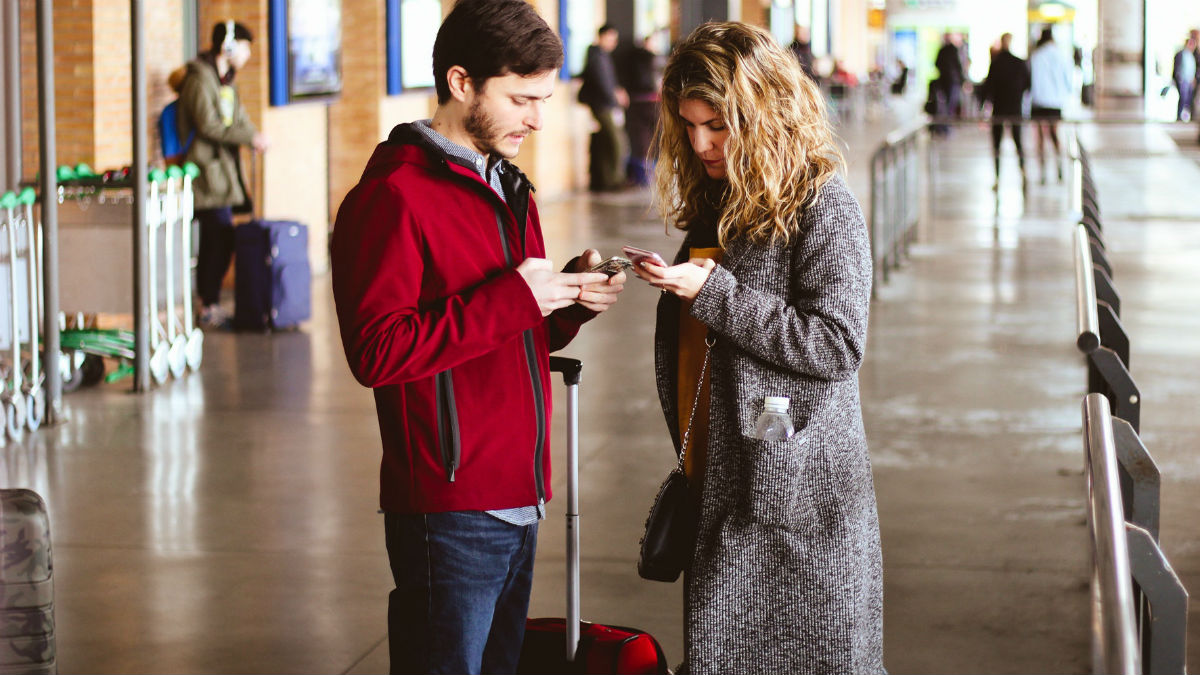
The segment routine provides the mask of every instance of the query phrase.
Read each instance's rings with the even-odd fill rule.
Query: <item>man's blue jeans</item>
[[[388,620],[391,673],[515,673],[522,644],[530,594],[538,525],[514,526],[483,512],[463,511],[426,514],[385,514],[386,544],[396,588],[390,593]]]

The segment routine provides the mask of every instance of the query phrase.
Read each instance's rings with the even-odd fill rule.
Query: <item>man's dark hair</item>
[[[451,99],[446,77],[450,68],[456,65],[465,69],[477,90],[483,90],[487,79],[512,73],[524,76],[560,68],[563,61],[563,47],[557,35],[525,0],[460,0],[443,22],[436,37],[433,53],[433,69],[439,105]]]
[[[211,43],[212,51],[216,52],[220,51],[224,42],[226,34],[226,22],[222,21],[215,24],[212,30],[211,37]],[[235,22],[233,35],[235,40],[245,40],[249,42],[253,42],[253,36],[250,30],[246,26],[239,22]]]
[[[614,31],[618,30],[615,25],[608,23],[604,23],[598,30],[596,35],[601,36],[610,31]]]

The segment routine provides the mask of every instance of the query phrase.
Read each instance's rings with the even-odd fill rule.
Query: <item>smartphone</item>
[[[669,266],[658,253],[644,249],[630,246],[624,246],[623,251],[635,266],[644,262],[648,262],[655,265],[663,267]]]
[[[601,262],[593,266],[587,270],[588,272],[601,273],[611,277],[633,267],[633,263],[628,259],[618,256],[613,256],[608,259]]]

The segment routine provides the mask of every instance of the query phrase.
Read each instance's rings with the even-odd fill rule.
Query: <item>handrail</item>
[[[1088,394],[1083,402],[1083,437],[1087,466],[1088,518],[1091,534],[1093,558],[1092,581],[1092,625],[1093,671],[1118,675],[1141,674],[1141,666],[1131,580],[1131,567],[1109,405],[1103,394]]]
[[[868,213],[868,224],[874,273],[881,274],[883,282],[888,282],[890,269],[898,266],[900,257],[906,254],[919,218],[919,195],[916,147],[921,134],[926,133],[927,123],[922,119],[917,119],[888,134],[872,155],[870,162],[870,205]]]
[[[1074,260],[1076,284],[1077,334],[1077,347],[1086,354],[1090,354],[1101,346],[1099,317],[1098,315],[1094,271],[1086,226],[1081,223],[1076,225],[1075,234]]]

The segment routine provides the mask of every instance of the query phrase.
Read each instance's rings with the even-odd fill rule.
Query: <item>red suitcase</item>
[[[667,662],[661,646],[652,635],[636,629],[580,621],[580,571],[578,493],[578,389],[582,365],[577,359],[550,357],[551,370],[561,373],[568,388],[567,409],[567,512],[566,516],[567,550],[567,618],[535,618],[527,620],[526,632],[517,672],[533,675],[557,673],[628,674],[667,674]]]

